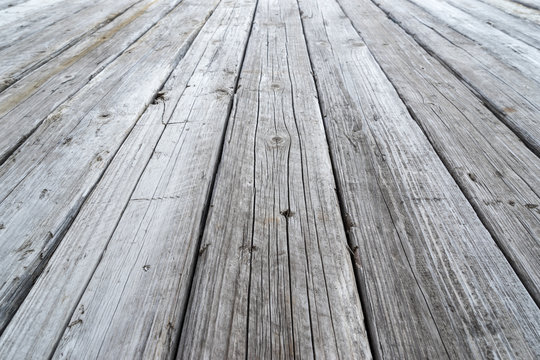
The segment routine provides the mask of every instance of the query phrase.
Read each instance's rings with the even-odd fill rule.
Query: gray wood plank
[[[227,120],[256,2],[249,0],[223,1],[213,13],[164,89],[165,104],[170,104],[163,111],[163,119],[167,125],[151,158],[114,231],[101,260],[81,298],[53,358],[172,358],[176,352],[178,336],[191,282],[192,274],[199,249],[200,234],[212,184],[219,157]],[[57,296],[74,288],[79,294],[83,288],[75,280]],[[77,246],[75,233],[71,240],[71,247]],[[81,272],[78,276],[89,280],[89,275]],[[97,253],[91,256],[96,260]]]
[[[495,28],[538,49],[540,48],[540,25],[528,22],[505,13],[494,7],[477,0],[445,0],[451,5],[467,13],[490,26]]]
[[[533,47],[517,39],[516,39],[473,16],[443,1],[433,1],[407,0],[424,9],[429,13],[446,23],[452,28],[469,38],[477,42],[505,63],[516,68],[526,76],[540,83],[540,75],[537,70],[540,66],[540,50]]]
[[[540,311],[504,257],[415,121],[409,115],[405,106],[366,46],[337,3],[332,0],[300,1],[305,32],[318,87],[337,179],[352,243],[374,352],[380,358],[396,359],[409,358],[509,358],[532,359],[540,357]]]
[[[25,2],[29,1],[30,0],[4,0],[0,1],[0,10],[1,10],[18,5]]]
[[[534,206],[540,204],[540,160],[474,96],[472,92],[437,61],[424,51],[419,45],[372,3],[364,0],[356,1],[340,0],[343,8],[408,107],[451,173],[486,225],[537,303],[540,304],[540,210]]]
[[[65,101],[71,97],[126,50],[129,46],[143,35],[161,18],[180,2],[180,0],[164,0],[160,1],[146,0],[138,3],[113,21],[34,71],[0,94],[0,133],[5,135],[0,138],[0,164],[44,121],[46,117]]]
[[[62,238],[66,230],[122,143],[163,84],[185,53],[213,9],[214,3],[199,4],[194,0],[183,2],[97,76],[79,93],[48,117],[46,121],[0,168],[0,255],[0,266],[3,270],[0,274],[0,328],[3,329]],[[171,38],[170,33],[177,34]]]
[[[383,9],[388,16],[414,37],[416,41],[430,53],[435,56],[471,87],[500,119],[516,133],[536,154],[540,156],[540,128],[539,124],[540,102],[540,85],[492,55],[477,43],[455,31],[417,6],[407,1],[399,0],[373,0],[377,5]]]
[[[339,208],[326,140],[297,5],[294,0],[268,0],[259,3],[241,77],[203,238],[190,302],[180,340],[178,359],[207,358],[287,359],[294,358],[371,358],[362,312]]]
[[[30,35],[23,28],[22,35],[28,35],[19,39],[21,35],[17,36],[17,40],[13,42],[13,36],[5,36],[9,43],[0,48],[0,91],[13,84],[30,71],[34,70],[109,22],[124,12],[140,0],[124,0],[112,1],[100,0],[94,3],[78,1],[71,3],[65,8],[59,8],[51,7],[47,13],[57,14],[50,17],[45,16],[46,23],[51,23],[43,28],[40,21],[34,26],[31,17],[25,16],[29,21]],[[13,33],[13,29],[8,25],[7,30]]]
[[[540,12],[509,0],[481,0],[484,2],[491,5],[496,7],[507,13],[519,18],[524,19],[531,22],[536,24],[540,24]]]
[[[517,3],[524,6],[528,7],[535,10],[540,10],[540,2],[539,2],[535,0],[513,0],[513,2]]]

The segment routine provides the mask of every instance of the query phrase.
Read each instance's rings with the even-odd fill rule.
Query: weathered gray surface
[[[185,1],[92,80],[83,90],[48,116],[45,122],[28,139],[0,168],[0,215],[2,227],[0,234],[0,268],[5,269],[0,274],[0,328],[3,328],[62,238],[67,228],[125,138],[179,61],[204,23],[212,8],[208,3],[200,5],[193,1]],[[178,35],[170,38],[167,33],[173,31]]]
[[[374,351],[378,356],[390,359],[413,358],[535,358],[540,356],[540,311],[521,283],[415,121],[409,115],[405,106],[364,43],[348,21],[342,21],[344,14],[334,0],[300,1],[304,26],[318,87],[337,179],[354,251]]]
[[[178,358],[284,358],[371,358],[359,300],[337,199],[330,161],[297,5],[294,1],[277,0],[260,2],[255,19],[226,140],[202,244],[189,307],[182,333]]]
[[[476,92],[491,110],[515,132],[536,154],[540,156],[540,128],[539,124],[540,102],[540,85],[537,81],[522,73],[511,65],[500,59],[484,48],[483,44],[476,42],[454,30],[444,23],[419,7],[406,0],[374,0],[388,15],[410,34],[430,53],[439,59],[454,72]]]
[[[505,254],[536,301],[540,305],[540,211],[534,205],[540,205],[540,160],[502,123],[479,101],[469,89],[419,46],[401,29],[384,15],[377,7],[367,0],[352,1],[339,0],[344,9],[419,124],[435,149]]]
[[[0,164],[43,122],[46,117],[65,101],[87,84],[105,68],[178,4],[180,0],[155,1],[147,0],[140,2],[110,23],[84,39],[79,43],[54,58],[29,74],[12,86],[0,93],[0,133],[5,135],[0,140]]]
[[[499,358],[540,359],[540,205],[540,83],[537,75],[540,14],[531,0],[192,0],[0,0],[0,201],[0,358],[313,358],[390,359]]]
[[[199,241],[212,182],[219,157],[228,114],[255,7],[255,0],[224,1],[219,5],[180,64],[178,70],[166,85],[164,99],[171,107],[162,110],[166,127],[112,235],[101,260],[88,284],[64,333],[53,358],[172,358],[176,352],[178,336],[187,301],[194,266],[199,249]]]

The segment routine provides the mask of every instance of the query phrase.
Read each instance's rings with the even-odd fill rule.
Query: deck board
[[[537,0],[269,0],[0,0],[0,333],[0,359],[202,358],[493,359],[540,359],[540,76],[540,7]]]
[[[410,354],[415,358],[479,358],[490,352],[489,356],[507,358],[517,357],[534,358],[540,354],[540,348],[535,346],[523,351],[534,342],[540,329],[534,303],[418,125],[409,115],[403,102],[362,40],[334,0],[300,1],[309,48],[318,85],[339,187],[346,215],[367,311],[368,321],[377,329],[371,333],[376,354],[390,358],[403,358]],[[494,331],[480,325],[467,331],[472,322],[484,323],[489,322]],[[363,225],[363,219],[377,213],[368,226]],[[508,303],[524,306],[519,313]],[[407,331],[394,332],[400,326],[406,326]],[[419,348],[415,345],[420,341],[425,345]],[[493,333],[503,334],[504,341]]]
[[[387,15],[400,25],[405,31],[413,36],[417,42],[446,66],[475,91],[488,108],[508,126],[534,151],[536,155],[540,155],[540,128],[538,124],[538,114],[540,110],[540,100],[539,83],[497,57],[483,47],[481,43],[476,42],[461,34],[417,6],[405,0],[375,0],[375,3],[383,9]]]
[[[0,329],[5,326],[12,312],[29,290],[34,280],[50,257],[85,200],[101,177],[106,167],[140,116],[155,97],[158,91],[184,54],[213,9],[209,4],[196,5],[185,1],[149,32],[142,37],[95,78],[80,92],[48,116],[45,122],[6,161],[0,169],[0,211],[3,227],[0,237],[1,264],[6,270],[1,275],[0,303],[1,314]],[[175,31],[178,35],[172,38],[167,35],[167,31]],[[71,164],[69,171],[65,171],[65,164]],[[184,12],[185,16],[172,16]]]
[[[52,59],[42,66],[28,74],[14,85],[0,93],[0,132],[6,135],[0,139],[0,164],[30,136],[45,119],[67,100],[73,96],[116,59],[178,4],[180,0],[163,1],[157,2],[148,0],[140,2],[105,26],[94,33],[86,37],[79,43]]]
[[[390,20],[375,6],[367,1],[355,2],[340,0],[345,10],[411,113],[450,172],[519,275],[536,302],[540,304],[540,246],[540,213],[530,205],[540,204],[539,190],[540,186],[540,160],[496,117],[473,94],[469,89],[411,39],[406,33]]]
[[[179,358],[294,358],[371,357],[364,327],[362,310],[355,282],[339,207],[322,121],[297,5],[294,1],[277,0],[259,3],[242,71],[237,94],[201,247],[190,303],[181,337]]]

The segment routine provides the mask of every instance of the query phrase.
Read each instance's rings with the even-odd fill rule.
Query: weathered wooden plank
[[[0,9],[4,9],[12,7],[28,1],[30,0],[1,0],[0,3]]]
[[[503,124],[476,98],[472,92],[437,61],[428,54],[398,26],[387,18],[384,13],[369,1],[361,0],[356,2],[340,0],[342,6],[368,46],[433,145],[435,149],[468,198],[537,303],[540,303],[540,210],[534,207],[540,204],[540,197],[537,192],[540,187],[540,160]]]
[[[67,6],[68,11],[72,9],[69,6],[68,1],[64,0],[28,0],[19,2],[9,1],[0,1],[0,29],[2,36],[0,43],[2,46],[20,37],[19,31],[13,31],[16,29],[25,32],[29,26],[34,26],[34,29],[38,29],[46,24],[50,24],[49,18],[69,16],[69,12],[64,14],[58,11],[60,6]],[[75,0],[73,3],[80,8],[82,8],[82,1]],[[50,11],[54,9],[57,12]]]
[[[84,39],[77,44],[26,76],[11,87],[0,93],[0,133],[5,135],[0,138],[0,164],[43,122],[46,117],[65,101],[72,96],[120,55],[170,10],[180,2],[180,0],[143,0],[110,23]]]
[[[337,3],[332,0],[301,1],[304,28],[316,78],[340,192],[352,242],[374,351],[378,357],[391,359],[412,358],[537,358],[540,354],[540,311],[529,295],[420,129],[408,113],[404,104]]]
[[[13,84],[30,71],[34,70],[98,29],[111,21],[141,0],[120,0],[112,2],[104,0],[93,3],[75,1],[65,9],[51,9],[52,13],[62,14],[60,18],[54,17],[52,23],[42,29],[37,25],[38,32],[32,25],[32,32],[28,34],[21,39],[13,42],[12,37],[8,37],[10,43],[0,48],[0,91]],[[68,13],[70,8],[74,12],[69,16],[63,16]]]
[[[514,2],[519,4],[530,8],[536,10],[540,10],[540,4],[538,1],[534,0],[511,0]]]
[[[477,0],[468,1],[466,0],[446,0],[448,3],[464,12],[469,14],[479,20],[497,29],[538,49],[540,48],[540,26],[537,24],[533,24],[505,13],[496,8]]]
[[[227,135],[196,271],[191,299],[181,336],[178,358],[241,358],[256,359],[279,358],[371,358],[358,295],[339,208],[326,140],[297,5],[294,0],[268,0],[259,4],[242,72],[230,126]]]
[[[68,227],[112,158],[136,122],[190,46],[191,42],[205,22],[215,3],[198,4],[195,0],[185,0],[97,76],[75,96],[47,118],[46,122],[0,167],[0,265],[3,270],[0,274],[0,328],[3,329],[60,241]]]
[[[250,0],[222,1],[208,21],[164,89],[167,107],[163,111],[164,122],[170,119],[144,172],[108,244],[107,248],[78,305],[65,331],[54,358],[173,358],[176,351],[178,336],[187,301],[194,266],[199,248],[199,240],[211,187],[218,161],[228,116],[256,2]],[[85,288],[75,282],[56,296],[75,288],[78,294]],[[88,281],[90,273],[78,275]],[[75,233],[71,247],[77,246]],[[118,187],[122,180],[116,179]]]
[[[523,19],[530,21],[536,24],[540,24],[540,12],[509,0],[481,0],[484,2],[491,5],[496,7],[507,13],[517,17]]]
[[[407,1],[397,0],[373,0],[377,5],[383,9],[388,16],[414,37],[416,41],[430,53],[435,56],[468,84],[497,115],[507,125],[538,155],[540,155],[540,129],[538,117],[540,110],[540,87],[539,83],[525,76],[514,68],[505,64],[485,50],[477,43],[453,30],[417,6]]]
[[[540,83],[540,75],[537,70],[540,66],[540,50],[512,37],[475,17],[450,5],[443,1],[432,1],[408,0],[424,9],[429,13],[446,23],[452,28],[469,38],[477,42],[505,63],[518,69],[526,76]]]

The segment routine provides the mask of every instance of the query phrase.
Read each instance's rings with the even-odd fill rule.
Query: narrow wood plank
[[[371,357],[336,193],[326,140],[297,5],[294,0],[270,0],[260,2],[247,52],[231,121],[229,128],[196,270],[192,294],[181,337],[178,359],[207,358],[350,358],[367,359]]]
[[[540,82],[540,74],[537,72],[540,67],[540,50],[512,37],[488,24],[483,22],[478,18],[456,8],[443,1],[432,1],[408,0],[424,9],[429,13],[446,23],[452,28],[469,38],[477,42],[487,49],[505,63],[519,69],[524,75],[533,79],[537,82]]]
[[[0,133],[5,135],[0,138],[0,164],[44,121],[46,117],[65,101],[71,97],[119,56],[132,44],[144,34],[174,7],[178,4],[181,0],[143,0],[110,23],[34,71],[0,94]]]
[[[45,123],[0,168],[0,264],[0,327],[3,329],[41,271],[83,203],[139,117],[154,99],[158,91],[185,53],[213,9],[214,2],[199,4],[194,0],[185,0],[95,78],[79,93],[48,117]],[[171,38],[170,32],[177,35]]]
[[[173,358],[176,351],[178,336],[187,301],[194,265],[199,249],[200,234],[211,187],[218,161],[228,116],[256,2],[251,0],[223,1],[212,15],[186,55],[165,89],[165,103],[170,103],[164,114],[165,122],[170,119],[151,158],[113,234],[105,252],[65,331],[54,358]],[[80,292],[82,286],[69,282]],[[71,246],[77,246],[74,237]]]
[[[332,0],[300,1],[305,32],[318,87],[337,178],[355,256],[373,348],[377,357],[391,359],[414,358],[509,358],[534,359],[540,355],[540,311],[529,295],[416,123],[409,115],[404,104],[337,3]]]
[[[505,13],[494,7],[477,0],[468,1],[466,0],[445,0],[451,5],[469,14],[488,25],[497,29],[538,49],[540,48],[540,25],[533,24]]]
[[[484,2],[491,5],[496,7],[507,13],[517,17],[523,19],[527,20],[536,24],[540,24],[540,12],[509,0],[481,0]]]
[[[431,54],[435,56],[471,87],[500,119],[508,126],[534,151],[536,155],[540,155],[540,130],[538,113],[540,113],[540,87],[539,83],[523,75],[516,69],[505,64],[485,50],[482,46],[452,29],[417,6],[407,1],[399,0],[373,0],[393,20],[414,37],[417,42]]]
[[[68,14],[71,8],[71,16],[62,17],[58,19],[54,18],[53,22],[39,31],[35,31],[21,39],[14,42],[9,36],[10,43],[0,49],[0,91],[13,84],[30,71],[34,70],[84,38],[120,15],[140,0],[120,0],[112,2],[104,0],[100,0],[95,3],[81,2],[76,1],[65,9],[52,9],[53,13]]]
[[[364,0],[356,1],[340,0],[343,8],[408,107],[430,140],[439,155],[486,225],[537,303],[540,304],[540,210],[535,206],[540,204],[540,160],[474,96],[472,92],[437,61],[431,57],[411,38],[370,1]]]

